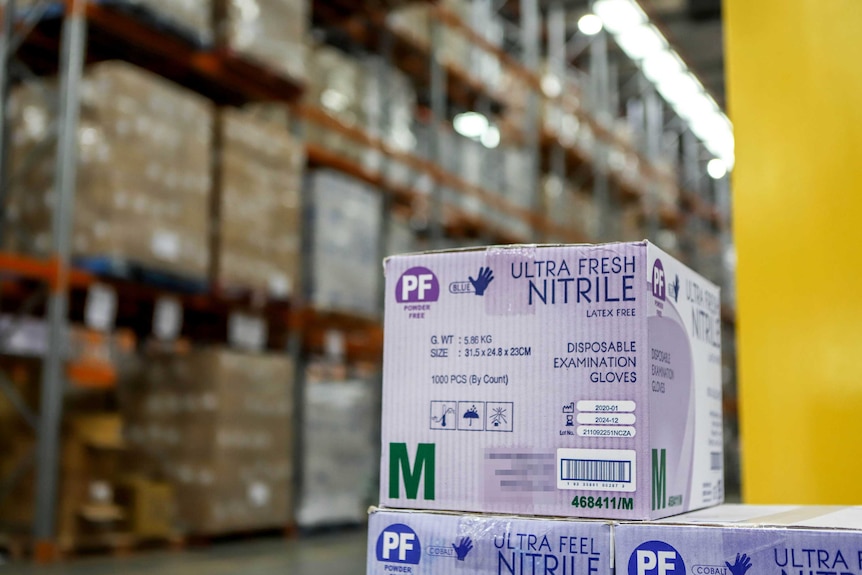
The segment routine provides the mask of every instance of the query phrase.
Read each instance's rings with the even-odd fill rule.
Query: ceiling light
[[[579,31],[588,36],[592,36],[597,34],[602,30],[603,26],[601,18],[594,14],[588,13],[581,17],[578,21],[578,27]]]
[[[633,28],[643,23],[647,20],[641,9],[634,3],[628,0],[599,0],[594,5],[594,11],[601,19],[605,28],[610,32],[614,34],[618,34],[623,32],[628,29]]]
[[[727,173],[727,167],[721,159],[717,158],[714,158],[708,162],[707,167],[707,171],[710,177],[717,180],[723,178]]]
[[[715,104],[704,94],[698,94],[697,96],[679,100],[675,105],[675,110],[683,119],[690,120],[700,117],[708,116],[720,113]]]
[[[601,20],[604,29],[614,36],[615,41],[626,54],[639,65],[645,77],[653,83],[660,94],[673,109],[677,115],[687,122],[691,130],[717,160],[721,161],[725,171],[732,169],[735,161],[733,127],[727,117],[706,91],[700,81],[688,69],[657,28],[653,26],[636,0],[596,0],[593,5],[593,11]],[[714,172],[718,174],[718,167],[713,165]]]
[[[728,170],[733,168],[735,162],[734,149],[734,138],[731,131],[726,130],[712,141],[707,143],[707,148],[709,149],[724,162]]]
[[[455,131],[463,136],[470,138],[479,138],[488,130],[489,124],[487,118],[481,114],[474,112],[465,112],[455,116],[453,124]]]
[[[668,77],[656,86],[661,95],[671,104],[674,105],[684,100],[697,97],[703,92],[698,81],[688,72],[683,72]]]
[[[692,117],[688,119],[690,129],[702,140],[706,143],[716,143],[723,137],[722,134],[725,130],[720,117],[716,112],[709,114],[704,114]]]
[[[628,28],[624,31],[619,33],[616,37],[616,41],[625,53],[633,60],[637,62],[660,52],[664,49],[666,44],[664,39],[654,27],[648,24]]]
[[[656,84],[663,82],[669,77],[680,73],[683,69],[683,65],[679,58],[672,51],[666,50],[662,50],[645,57],[641,64],[644,75],[652,82]]]

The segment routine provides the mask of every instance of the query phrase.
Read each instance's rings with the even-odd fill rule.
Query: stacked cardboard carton
[[[724,499],[720,303],[718,288],[648,242],[585,246],[517,246],[398,256],[387,259],[381,481],[382,509],[371,513],[366,572],[374,575],[396,572],[432,575],[453,573],[510,574],[744,575],[753,567],[757,573],[855,573],[862,568],[862,508],[720,505]]]
[[[154,75],[120,62],[110,62],[87,68],[82,88],[81,124],[78,133],[78,174],[72,231],[72,248],[75,255],[114,257],[193,276],[204,276],[208,263],[208,195],[211,187],[210,152],[212,117],[211,105],[200,97]],[[10,221],[6,234],[7,247],[14,252],[45,254],[50,248],[52,210],[57,200],[54,188],[55,155],[39,152],[57,116],[35,85],[24,84],[13,91],[11,106],[16,123],[12,148],[13,171],[35,160],[35,164],[9,193],[7,209]]]
[[[347,126],[361,128],[371,136],[380,140],[396,151],[412,151],[416,145],[412,124],[417,102],[416,94],[409,79],[402,73],[377,57],[369,56],[358,58],[326,45],[315,45],[311,51],[310,66],[315,72],[309,79],[309,86],[305,96],[307,102],[318,107]],[[369,170],[382,171],[394,183],[405,183],[409,172],[406,167],[390,159],[384,162],[382,153],[368,148],[364,143],[348,138],[326,126],[309,123],[305,129],[308,141],[359,163]]]
[[[310,22],[310,12],[308,0],[227,0],[226,36],[228,45],[233,51],[259,63],[276,72],[298,80],[306,78],[306,36]]]
[[[293,443],[292,363],[283,356],[249,355],[216,348],[195,350],[187,354],[156,354],[144,358],[124,386],[123,403],[127,441],[152,476],[167,478],[176,493],[178,525],[185,532],[199,534],[217,534],[240,530],[280,527],[287,525],[292,515],[291,491]]]
[[[380,501],[390,510],[374,515],[369,540],[368,573],[422,565],[424,573],[444,573],[462,567],[481,573],[609,572],[613,564],[609,525],[573,519],[652,520],[723,502],[719,289],[648,242],[591,246],[503,247],[392,257],[385,262],[386,292]],[[502,518],[468,514],[493,513],[574,518],[565,523],[529,518]],[[399,512],[391,509],[420,509],[424,512]],[[437,510],[461,515],[436,515]]]
[[[371,56],[362,59],[363,74],[365,79],[363,86],[363,104],[366,110],[366,131],[372,136],[381,140],[393,151],[410,153],[417,147],[413,124],[417,106],[417,95],[409,78],[399,70],[389,65],[382,58]],[[410,179],[410,169],[393,157],[385,157],[380,151],[370,150],[364,154],[363,163],[366,168],[381,172],[394,184],[407,184]]]
[[[323,45],[315,45],[309,55],[310,66],[315,72],[310,76],[308,88],[304,96],[307,103],[318,106],[332,116],[348,126],[355,127],[363,127],[368,125],[362,96],[363,72],[360,61],[334,48]],[[316,144],[356,162],[361,162],[363,157],[363,148],[361,144],[325,127],[310,122],[306,128],[305,137],[309,143]]]
[[[367,272],[379,265],[381,216],[381,198],[378,191],[355,179],[330,170],[318,170],[308,173],[306,181],[312,203],[311,212],[307,220],[313,231],[310,256],[312,260],[311,285],[311,301],[318,309],[375,315],[379,312],[377,275]]]
[[[375,458],[380,454],[374,442],[379,413],[375,408],[373,388],[369,379],[338,377],[338,373],[310,368],[306,378],[303,429],[302,491],[297,506],[297,523],[305,528],[364,522],[376,475]]]
[[[298,284],[300,239],[300,194],[305,157],[304,148],[283,126],[253,118],[248,112],[224,111],[222,122],[222,202],[220,224],[220,243],[219,282],[223,285],[242,285],[264,290],[276,296],[290,296]]]
[[[766,505],[724,505],[694,512],[652,523],[624,523],[613,528],[618,570],[629,575],[678,575],[713,572],[731,575],[744,575],[749,572],[805,575],[818,572],[857,573],[862,569],[862,507]]]
[[[225,17],[218,25],[218,31],[232,51],[278,73],[300,81],[306,77],[306,37],[310,23],[310,11],[308,0],[115,0],[115,4],[125,4],[146,11],[150,17],[158,19],[179,33],[186,36],[203,45],[210,45],[214,40],[213,17],[215,7],[223,3],[226,9]],[[40,0],[20,0],[19,7],[36,6]]]
[[[862,507],[762,505],[724,505],[654,522],[627,522],[619,524],[528,517],[484,516],[377,510],[372,513],[369,532],[367,573],[374,575],[395,572],[441,575],[462,571],[480,575],[572,574],[618,575],[686,575],[692,573],[743,575],[750,572],[805,575],[818,572],[857,573],[862,567]]]
[[[444,24],[441,28],[440,50],[439,54],[444,64],[461,72],[482,83],[491,90],[496,90],[499,86],[501,71],[499,59],[494,55],[473,45],[467,35],[455,27]],[[432,12],[437,8],[426,3],[415,3],[408,3],[389,12],[388,23],[396,33],[427,49],[431,44],[431,27],[435,19]],[[502,45],[504,30],[504,21],[497,15],[484,12],[478,2],[473,2],[466,0],[445,0],[439,4],[455,15],[465,24],[472,27],[488,41],[498,46]]]

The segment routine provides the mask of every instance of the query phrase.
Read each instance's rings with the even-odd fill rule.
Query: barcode
[[[631,483],[631,461],[571,459],[561,459],[560,479],[566,481],[624,482]]]
[[[721,452],[710,452],[711,460],[711,470],[721,470],[723,466],[723,458]]]

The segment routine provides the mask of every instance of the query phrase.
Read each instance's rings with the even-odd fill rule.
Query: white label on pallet
[[[269,277],[269,292],[273,297],[282,298],[290,297],[291,291],[291,282],[289,277],[285,274],[278,273]]]
[[[171,341],[176,339],[180,333],[182,326],[183,310],[179,299],[173,297],[163,296],[156,300],[154,311],[152,331],[154,336],[159,340],[164,341]]]
[[[117,301],[117,296],[115,290],[110,286],[103,284],[92,284],[88,291],[85,307],[85,324],[90,328],[101,331],[108,331],[113,328],[116,315]]]
[[[178,259],[180,250],[180,242],[177,234],[161,230],[156,230],[151,237],[151,248],[152,252],[156,257],[173,262]]]
[[[267,339],[267,324],[262,318],[240,312],[233,312],[228,319],[228,337],[230,344],[237,348],[250,351],[260,351],[265,347]]]
[[[327,358],[340,361],[344,359],[346,347],[345,337],[343,332],[338,330],[328,330],[325,334],[325,354]]]
[[[271,498],[271,491],[268,485],[259,481],[255,481],[250,484],[248,490],[248,498],[254,507],[262,507],[268,504]]]

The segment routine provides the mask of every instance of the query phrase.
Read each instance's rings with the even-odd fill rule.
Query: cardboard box
[[[186,532],[198,534],[220,534],[238,530],[285,526],[292,516],[293,444],[293,364],[287,356],[245,354],[219,348],[193,350],[187,354],[156,353],[145,356],[138,367],[128,375],[121,388],[121,405],[126,421],[125,436],[141,473],[168,481],[176,496],[177,526]]]
[[[360,380],[311,382],[306,386],[303,428],[302,490],[297,507],[297,523],[305,528],[363,522],[376,485],[377,431],[378,413],[374,408],[374,391],[369,381]]]
[[[218,279],[221,286],[227,287],[240,286],[253,288],[276,297],[290,297],[298,285],[300,238],[300,196],[305,156],[303,144],[291,135],[286,126],[255,118],[250,112],[226,109],[222,113],[222,187]]]
[[[77,134],[77,185],[71,235],[72,255],[117,259],[188,276],[205,277],[209,261],[209,197],[211,186],[212,103],[198,95],[149,72],[121,62],[108,61],[87,68],[81,86],[81,119]],[[35,162],[8,192],[9,226],[3,230],[8,250],[43,256],[50,252],[52,210],[56,201],[54,186],[55,153],[37,154]],[[10,96],[10,113],[16,127],[9,158],[13,170],[20,170],[32,160],[30,154],[41,145],[56,114],[45,99],[43,81],[18,85]],[[57,93],[56,81],[48,84],[48,93]]]
[[[648,242],[591,246],[512,246],[392,257],[385,261],[386,291],[382,437],[381,502],[389,507],[628,519],[659,518],[723,502],[722,406],[719,289]]]
[[[449,575],[460,572],[482,575],[609,575],[613,572],[613,553],[611,541],[611,526],[604,522],[583,520],[577,521],[567,520],[381,510],[372,510],[370,520],[366,571],[368,575],[407,573],[414,575]]]
[[[617,525],[614,532],[617,571],[629,575],[796,575],[854,574],[862,571],[862,507],[723,505],[715,508],[678,516],[661,522]]]
[[[266,67],[272,71],[298,81],[306,79],[306,36],[310,23],[310,3],[306,0],[257,0],[253,3],[245,0],[227,0],[227,19],[224,25],[229,49]]]
[[[307,174],[305,185],[309,186],[310,210],[307,220],[312,231],[310,255],[312,261],[310,302],[318,309],[362,314],[376,317],[379,313],[379,275],[368,272],[378,266],[382,249],[380,242],[382,200],[380,192],[357,179],[329,170],[315,170]]]
[[[134,535],[143,538],[167,538],[174,534],[174,512],[175,508],[173,488],[166,482],[153,481],[143,477],[133,476],[120,482],[116,489],[115,500],[128,511],[128,527]]]

